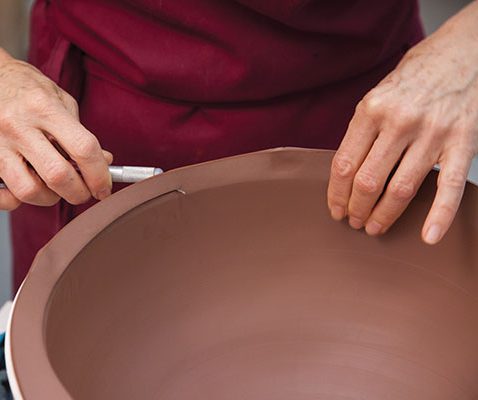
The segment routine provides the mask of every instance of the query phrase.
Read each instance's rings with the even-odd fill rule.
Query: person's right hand
[[[89,200],[91,196],[101,200],[111,194],[111,177],[108,171],[108,164],[112,162],[112,155],[102,149],[96,137],[80,124],[77,103],[73,98],[35,68],[27,63],[16,60],[0,49],[0,177],[9,189],[0,189],[0,210],[13,210],[22,203],[43,206],[54,205],[61,197],[72,204],[80,204]],[[57,149],[58,144],[77,165],[80,173],[74,167]]]

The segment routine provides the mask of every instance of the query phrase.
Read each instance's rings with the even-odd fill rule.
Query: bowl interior
[[[325,200],[327,173],[313,179],[299,175],[291,179],[267,179],[221,186],[186,194],[169,193],[131,210],[97,235],[73,260],[55,287],[44,323],[48,357],[59,379],[74,399],[199,399],[210,400],[245,399],[306,400],[319,399],[470,399],[478,397],[478,272],[477,221],[469,219],[477,189],[469,187],[466,200],[449,235],[439,246],[429,247],[420,242],[419,233],[433,194],[435,176],[430,176],[419,195],[400,222],[384,238],[371,238],[329,218]]]

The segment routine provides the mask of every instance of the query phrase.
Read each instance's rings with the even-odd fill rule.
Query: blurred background
[[[13,55],[19,58],[25,58],[27,49],[28,25],[28,14],[31,0],[0,0],[0,46],[4,48]],[[427,34],[431,33],[439,27],[442,23],[446,19],[468,3],[470,2],[466,0],[420,0],[423,20]],[[8,222],[8,213],[0,211],[0,306],[11,297],[11,257]],[[478,182],[478,165],[476,162],[472,168],[470,176],[471,180]]]

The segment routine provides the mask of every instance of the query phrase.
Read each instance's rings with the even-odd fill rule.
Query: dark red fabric
[[[78,98],[82,123],[98,137],[104,148],[113,152],[116,165],[154,165],[166,169],[245,152],[280,146],[337,148],[355,106],[362,96],[392,69],[406,50],[423,36],[415,0],[278,0],[273,2],[265,0],[81,0],[38,0],[33,15],[31,61],[45,73]],[[53,208],[41,208],[24,205],[11,215],[15,252],[15,287],[20,284],[37,250],[66,223],[88,206],[74,207],[63,202]]]
[[[267,100],[275,97],[310,90],[360,75],[396,56],[420,36],[415,0],[241,0],[159,0],[53,0],[53,19],[62,34],[88,54],[87,67],[93,72],[107,79],[119,78],[141,90],[163,98],[202,103],[217,103]]]

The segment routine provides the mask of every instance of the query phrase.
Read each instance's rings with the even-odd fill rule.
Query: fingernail
[[[380,224],[375,221],[372,221],[367,224],[365,229],[367,234],[374,236],[380,234],[383,228],[381,224]]]
[[[99,200],[103,200],[109,196],[110,194],[111,196],[111,190],[107,189],[103,189],[97,193],[95,197]]]
[[[345,211],[344,207],[338,206],[333,206],[331,209],[331,215],[333,219],[338,221],[342,220],[345,216]]]
[[[353,229],[357,229],[357,230],[362,228],[363,226],[363,222],[359,219],[354,217],[350,217],[349,220],[349,224]]]
[[[431,244],[436,244],[441,238],[441,229],[439,225],[433,223],[427,231],[424,239],[426,243]]]

